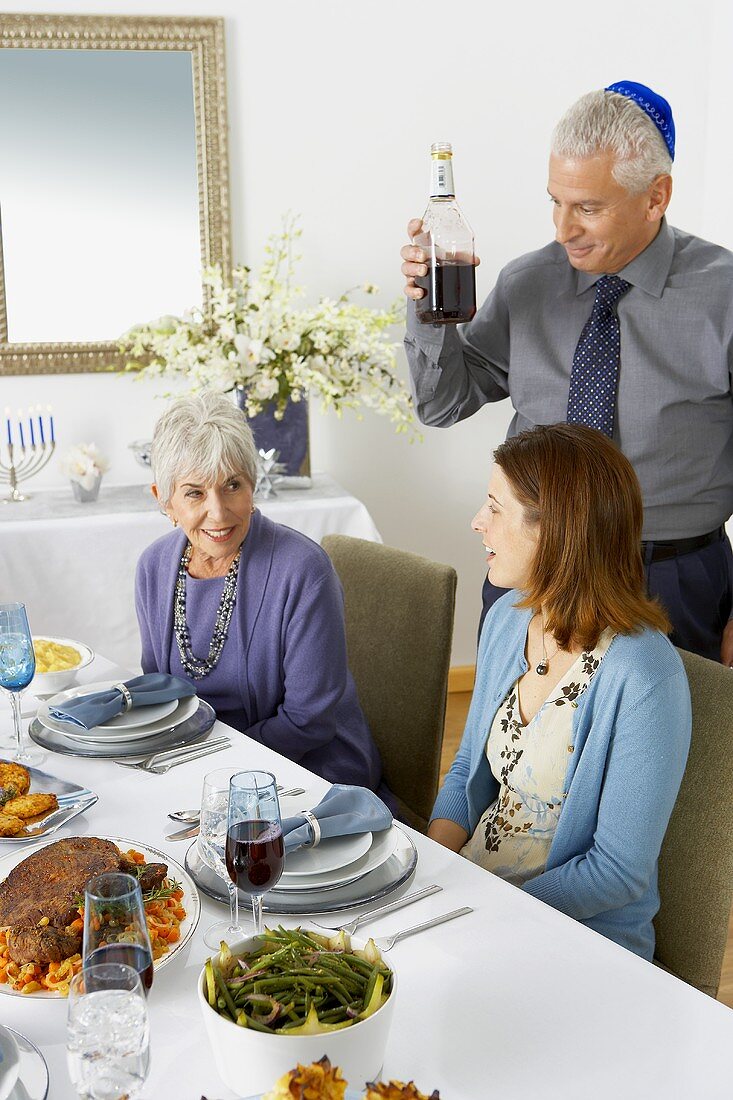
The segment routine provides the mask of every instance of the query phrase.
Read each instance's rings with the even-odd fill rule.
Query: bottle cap
[[[450,159],[452,156],[452,144],[448,142],[436,142],[431,145],[431,156],[436,159]]]

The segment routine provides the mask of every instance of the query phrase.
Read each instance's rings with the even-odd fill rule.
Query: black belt
[[[671,559],[703,548],[725,537],[724,527],[720,527],[704,535],[684,539],[642,542],[642,552],[646,561],[654,562]],[[646,557],[650,546],[652,549],[651,558]]]

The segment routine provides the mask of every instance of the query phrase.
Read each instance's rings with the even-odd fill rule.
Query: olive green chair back
[[[384,778],[399,803],[401,820],[424,832],[438,790],[457,581],[455,569],[378,543],[332,534],[321,541],[332,560],[344,590],[348,657],[359,699],[382,758]]]
[[[733,671],[705,658],[679,650],[688,676],[692,703],[692,741],[686,770],[660,855],[659,868],[660,909],[655,920],[656,938],[656,961],[682,979],[713,997],[717,995],[728,931],[729,918],[733,896]]]

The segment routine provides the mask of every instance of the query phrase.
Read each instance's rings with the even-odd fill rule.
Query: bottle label
[[[453,177],[452,164],[449,159],[437,158],[433,158],[431,165],[431,182],[430,197],[455,197],[455,192]]]

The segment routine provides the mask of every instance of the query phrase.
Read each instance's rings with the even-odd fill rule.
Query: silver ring
[[[120,682],[114,685],[115,690],[117,690],[123,695],[123,709],[121,713],[126,713],[133,708],[133,700],[130,692],[125,683]]]
[[[302,814],[311,828],[313,834],[313,838],[310,843],[306,845],[306,847],[313,848],[319,845],[321,838],[321,829],[318,820],[312,812],[308,810],[303,810]]]

